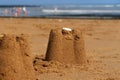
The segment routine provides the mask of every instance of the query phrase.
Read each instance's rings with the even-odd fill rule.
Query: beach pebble
[[[2,34],[0,34],[0,38],[4,37],[4,35]]]

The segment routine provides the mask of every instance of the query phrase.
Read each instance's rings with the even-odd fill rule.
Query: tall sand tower
[[[54,61],[58,61],[65,64],[82,64],[86,63],[87,60],[86,59],[85,48],[84,43],[84,39],[83,39],[81,31],[77,29],[73,29],[73,30],[69,28],[64,28],[60,29],[55,29],[51,30],[49,38],[48,48],[47,49],[46,56],[46,60],[49,61],[53,60]]]

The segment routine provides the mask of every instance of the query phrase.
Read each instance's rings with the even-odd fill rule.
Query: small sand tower
[[[0,35],[0,80],[35,80],[34,68],[33,67],[31,55],[29,51],[29,47],[27,46],[29,46],[26,39],[23,37],[25,36],[17,37],[14,35]]]
[[[81,31],[76,29],[74,30],[73,30],[69,28],[65,28],[61,29],[55,29],[51,30],[49,40],[47,51],[46,56],[46,60],[48,61],[52,60],[62,62],[60,63],[71,64],[82,64],[86,63],[86,56],[84,46],[84,42]]]

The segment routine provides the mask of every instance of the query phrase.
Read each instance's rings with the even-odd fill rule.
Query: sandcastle
[[[71,30],[73,29],[67,28],[63,28],[61,29],[52,29],[50,33],[48,46],[46,54],[46,58],[44,58],[48,61],[52,61],[50,60],[57,61],[58,61],[65,64],[82,64],[86,63],[87,59],[86,61],[86,56],[84,46],[84,42],[81,31],[77,29]]]
[[[22,35],[18,37],[14,35],[11,35],[3,34],[1,35],[0,36],[0,80],[35,80],[34,68],[33,67],[32,60],[29,48],[29,46],[26,39],[24,35]]]

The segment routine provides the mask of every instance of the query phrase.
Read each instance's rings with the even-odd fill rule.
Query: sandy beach
[[[29,42],[31,51],[34,57],[37,56],[37,63],[34,65],[36,73],[37,79],[38,80],[120,80],[120,52],[120,41],[120,20],[111,19],[113,20],[108,19],[104,20],[100,19],[51,19],[33,18],[0,18],[0,33],[7,34],[13,34],[17,35],[22,34],[26,34],[28,37]],[[53,29],[57,28],[61,28],[63,27],[67,27],[72,29],[76,28],[81,29],[85,42],[85,49],[87,57],[87,64],[79,66],[75,65],[69,65],[65,66],[59,63],[53,63],[53,65],[50,64],[46,62],[44,63],[50,66],[46,66],[48,67],[41,66],[41,58],[44,58],[46,52],[49,36],[50,30]]]

